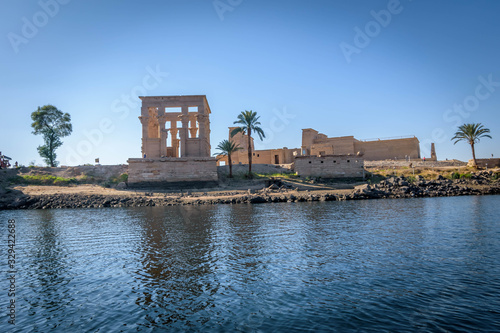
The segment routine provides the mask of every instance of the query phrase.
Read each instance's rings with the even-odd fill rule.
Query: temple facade
[[[253,150],[253,138],[251,139],[252,151],[252,162],[256,164],[286,164],[293,163],[298,157],[305,156],[317,156],[336,155],[357,156],[369,161],[374,160],[413,160],[421,158],[419,140],[415,137],[407,137],[388,139],[358,140],[352,136],[336,137],[330,137],[310,128],[302,129],[302,143],[301,148],[289,148],[285,147],[281,148],[264,150]],[[232,154],[232,160],[233,164],[248,164],[248,137],[240,133],[231,138],[230,133],[234,127],[229,127],[229,138],[239,145],[242,149]],[[435,152],[434,144],[431,145],[431,158],[428,160],[437,160]],[[218,164],[222,162],[227,163],[227,157],[218,157]]]
[[[139,97],[142,101],[141,114],[140,119],[142,126],[142,154],[149,158],[172,157],[210,157],[210,127],[209,116],[211,112],[205,95],[197,95],[195,96],[167,96]]]
[[[403,160],[408,159],[412,160],[421,159],[419,141],[416,137],[405,137],[389,139],[359,140],[352,136],[336,137],[329,137],[313,129],[309,128],[302,130],[302,139],[301,156],[316,155],[352,155],[363,156],[363,160]]]
[[[209,116],[211,112],[205,95],[190,95],[188,96],[163,96],[139,97],[142,101],[141,113],[139,119],[142,125],[142,147],[141,152],[142,158],[132,158],[128,159],[129,167],[129,176],[128,180],[129,186],[169,186],[192,185],[197,182],[200,186],[218,181],[216,159],[210,156],[210,125]]]

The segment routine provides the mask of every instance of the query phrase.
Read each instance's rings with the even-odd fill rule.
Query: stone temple
[[[372,161],[379,160],[403,160],[407,159],[412,160],[421,159],[419,140],[415,137],[406,137],[386,139],[358,140],[352,136],[334,137],[329,137],[311,128],[302,129],[302,143],[301,148],[282,148],[262,150],[255,150],[253,145],[254,137],[250,140],[253,152],[252,161],[256,164],[286,164],[293,163],[297,157],[304,156],[347,155],[359,156],[366,160]],[[248,137],[243,134],[239,133],[232,137],[229,133],[229,138],[239,145],[242,149],[232,155],[233,164],[248,164]],[[432,143],[431,152],[431,157],[427,160],[436,160],[434,145]],[[222,157],[218,159],[219,166],[222,161],[227,164],[227,157]],[[235,127],[229,127],[230,134]]]
[[[142,128],[142,158],[129,158],[129,173],[128,184],[132,187],[202,187],[216,185],[218,180],[217,164],[227,164],[227,157],[211,157],[210,132],[210,118],[211,111],[205,95],[187,95],[185,96],[161,96],[139,97],[142,101],[141,114],[139,118]],[[293,164],[296,172],[302,176],[316,176],[328,178],[347,177],[364,177],[364,160],[398,159],[410,161],[421,158],[420,154],[419,141],[416,137],[368,140],[357,140],[353,136],[337,137],[329,137],[311,128],[302,129],[302,144],[300,148],[285,148],[262,150],[253,150],[253,138],[249,141],[253,151],[252,161],[256,164]],[[229,138],[235,142],[243,149],[232,154],[232,163],[237,164],[248,164],[248,137],[241,133]],[[432,145],[432,160],[436,160],[434,145]]]
[[[211,112],[205,95],[190,95],[188,96],[161,96],[139,97],[142,101],[140,121],[142,125],[142,158],[132,158],[128,159],[129,167],[129,175],[128,182],[129,186],[150,186],[211,185],[218,180],[217,173],[216,159],[210,156],[210,125],[209,116]]]

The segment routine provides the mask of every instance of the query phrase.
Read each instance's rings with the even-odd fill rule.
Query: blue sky
[[[140,157],[141,135],[139,95],[207,95],[211,110],[211,149],[228,136],[228,128],[242,110],[257,110],[268,138],[255,144],[258,149],[289,147],[294,148],[301,146],[301,128],[313,128],[330,136],[354,135],[358,139],[382,138],[414,135],[419,137],[423,154],[429,151],[429,142],[435,142],[438,159],[471,159],[470,147],[464,143],[453,144],[450,140],[458,124],[480,122],[490,129],[493,139],[483,139],[476,149],[477,157],[500,157],[500,37],[500,1],[457,1],[397,0],[345,1],[173,0],[151,1],[43,0],[39,1],[0,0],[0,122],[1,128],[0,151],[22,164],[44,164],[35,148],[42,143],[42,137],[32,135],[30,114],[39,106],[52,104],[72,116],[73,132],[57,152],[61,165],[92,163],[99,156],[101,164],[122,164],[130,157]]]

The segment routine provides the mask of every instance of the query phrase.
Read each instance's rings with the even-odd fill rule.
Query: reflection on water
[[[17,222],[17,260],[16,330],[20,332],[76,332],[181,331],[384,331],[495,331],[500,329],[500,234],[498,196],[468,197],[251,205],[186,206],[102,209],[19,211],[0,211],[1,234],[5,237],[7,220],[14,217]],[[0,324],[0,331],[15,331],[5,318]],[[2,247],[1,256],[6,258],[6,248]],[[2,309],[7,304],[2,297]]]

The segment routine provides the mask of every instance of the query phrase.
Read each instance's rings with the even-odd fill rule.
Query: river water
[[[244,205],[186,206],[126,208],[0,211],[0,258],[2,277],[0,284],[1,332],[177,332],[181,331],[210,332],[357,332],[370,331],[445,332],[500,331],[500,196],[459,197]],[[15,267],[8,267],[8,219],[15,219]],[[15,324],[8,323],[9,305],[13,298],[15,302]],[[15,297],[8,296],[9,288],[15,288]]]

